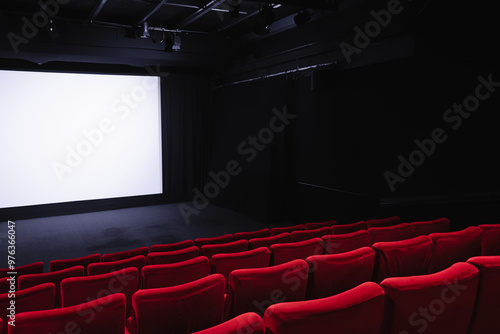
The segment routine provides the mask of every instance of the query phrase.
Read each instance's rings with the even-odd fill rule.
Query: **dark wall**
[[[488,211],[499,203],[497,192],[500,187],[499,166],[496,147],[500,141],[496,116],[500,102],[498,56],[498,47],[490,43],[494,38],[490,14],[476,7],[472,11],[462,6],[450,7],[434,4],[414,23],[415,55],[408,58],[350,69],[343,68],[292,77],[281,77],[227,87],[214,93],[214,168],[220,168],[221,164],[237,154],[236,148],[240,142],[266,124],[272,109],[285,103],[297,116],[293,123],[236,178],[218,198],[219,204],[268,217],[270,203],[283,201],[281,217],[303,206],[304,196],[293,185],[302,182],[382,200],[385,204],[380,212],[364,207],[353,207],[352,212],[341,212],[347,221],[362,216],[354,210],[366,210],[365,216],[399,214],[406,218],[430,219],[451,214],[453,208]],[[447,111],[456,104],[475,101],[478,89],[481,95],[490,94],[473,107],[475,111],[461,115]],[[300,212],[301,220],[320,219],[311,209],[309,213]],[[400,167],[402,159],[409,161],[412,156],[415,166]],[[317,202],[324,203],[325,191],[317,191]],[[284,195],[277,200],[276,189],[284,190]],[[340,210],[332,208],[330,217],[335,218]],[[417,146],[416,140],[425,143],[426,150]],[[307,200],[314,202],[314,194],[308,193]],[[485,205],[470,205],[471,199]],[[496,82],[486,87],[483,80]],[[427,201],[417,210],[423,198]],[[446,197],[446,205],[438,205]],[[435,142],[430,143],[434,131]]]

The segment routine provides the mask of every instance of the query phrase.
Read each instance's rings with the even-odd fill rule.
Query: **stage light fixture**
[[[166,52],[179,51],[181,50],[181,36],[180,36],[175,33],[168,35],[165,40],[165,50]]]
[[[311,15],[307,9],[300,11],[294,18],[295,24],[298,26],[310,21],[311,17]]]
[[[140,38],[148,38],[150,37],[149,28],[149,24],[148,22],[144,22],[142,27],[141,28],[141,33]]]

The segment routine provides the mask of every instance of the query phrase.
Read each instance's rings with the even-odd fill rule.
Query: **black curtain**
[[[162,79],[163,111],[162,126],[164,133],[164,152],[163,156],[164,176],[164,192],[169,201],[175,202],[192,200],[193,196],[192,190],[196,187],[200,188],[204,184],[207,173],[212,140],[211,107],[211,95],[210,80],[208,76],[192,74],[174,74]]]

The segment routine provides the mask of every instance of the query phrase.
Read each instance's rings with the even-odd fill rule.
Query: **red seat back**
[[[252,312],[248,312],[238,316],[225,322],[210,328],[194,333],[193,334],[257,334],[265,334],[265,328],[264,323],[261,317],[257,314]]]
[[[473,316],[470,325],[468,334],[500,333],[500,323],[499,319],[500,311],[500,290],[498,287],[500,280],[500,256],[482,256],[470,258],[467,262],[475,266],[479,271],[479,283]]]
[[[283,243],[275,244],[270,246],[271,256],[271,261],[272,265],[282,264],[296,259],[302,259],[304,260],[308,257],[314,255],[323,255],[323,243],[322,239],[318,238],[314,238],[303,241],[288,243]]]
[[[308,240],[314,238],[320,238],[325,235],[331,234],[331,232],[330,227],[321,227],[321,228],[310,230],[298,231],[294,231],[291,233],[293,242],[296,242]]]
[[[433,252],[429,269],[430,274],[447,268],[457,262],[464,262],[472,257],[481,255],[481,229],[477,227],[469,227],[460,231],[444,233],[435,233],[428,235],[433,241]]]
[[[37,262],[25,265],[16,267],[14,271],[16,272],[17,273],[17,277],[19,277],[25,274],[34,274],[43,273],[44,271],[44,263],[42,262]],[[7,277],[9,277],[8,272],[12,272],[14,270],[8,269],[10,268],[6,268],[4,269],[0,269],[0,278]]]
[[[79,265],[84,267],[84,272],[86,275],[88,265],[91,263],[101,262],[101,254],[93,254],[86,256],[72,259],[68,259],[52,260],[49,264],[49,268],[50,272],[52,272],[68,268]]]
[[[27,312],[16,315],[16,325],[9,328],[9,334],[29,334],[38,333],[42,334],[55,333],[81,333],[104,334],[123,334],[125,330],[125,316],[126,300],[123,294],[118,293],[82,304],[74,306],[50,310]]]
[[[271,236],[271,232],[269,228],[266,228],[255,231],[247,232],[240,232],[234,233],[235,240],[239,240],[243,239],[245,240],[249,240],[253,238],[258,238],[267,237]]]
[[[355,223],[350,224],[338,225],[333,225],[331,228],[331,234],[345,234],[355,232],[361,230],[367,230],[367,225],[364,221],[360,221]]]
[[[147,256],[149,252],[149,248],[147,247],[141,247],[135,249],[117,252],[105,254],[102,255],[102,262],[106,262],[117,261],[131,258],[140,255],[147,257]]]
[[[304,230],[305,230],[305,225],[303,224],[297,224],[297,225],[281,227],[277,227],[271,228],[271,236],[278,235],[284,233],[290,233],[290,235],[293,231]]]
[[[334,254],[341,253],[357,249],[363,247],[370,247],[372,244],[371,239],[371,235],[365,230],[359,230],[359,231],[343,234],[326,235],[321,238],[324,242],[324,249],[325,254]]]
[[[219,324],[223,321],[224,297],[224,279],[221,275],[215,274],[189,283],[163,288],[140,290],[134,294],[132,304],[134,311],[131,318],[127,321],[127,328],[131,334],[162,334],[166,333],[177,334],[191,333],[212,327]]]
[[[38,274],[28,274],[18,277],[18,286],[20,290],[28,288],[44,283],[53,283],[55,286],[55,303],[56,307],[60,307],[61,303],[60,286],[63,279],[71,277],[79,277],[84,276],[84,270],[83,266],[75,266],[70,268],[64,269],[54,272]]]
[[[0,294],[7,293],[10,291],[12,286],[12,290],[16,292],[17,288],[15,285],[15,280],[13,281],[8,277],[3,277],[5,278],[0,278]],[[11,286],[11,282],[13,283]]]
[[[62,307],[67,307],[76,305],[117,293],[122,293],[126,296],[127,306],[127,315],[131,315],[131,304],[132,296],[139,288],[139,274],[137,268],[132,267],[108,273],[90,276],[66,278],[61,283],[61,302]]]
[[[228,282],[229,275],[233,270],[240,269],[244,269],[268,267],[270,263],[270,250],[266,247],[260,247],[260,248],[238,253],[218,254],[214,255],[211,260],[211,273],[220,273]]]
[[[482,230],[481,255],[485,256],[494,255],[500,255],[500,224],[483,224],[478,226]]]
[[[210,260],[213,255],[223,253],[234,253],[246,251],[248,250],[248,240],[238,240],[232,242],[221,244],[210,244],[202,246],[201,249],[202,254]]]
[[[391,216],[393,217],[378,219],[374,219],[366,220],[366,225],[367,223],[368,228],[375,227],[385,227],[397,225],[401,223],[401,220],[399,216]]]
[[[330,221],[318,222],[314,222],[306,223],[305,225],[305,229],[307,230],[311,230],[320,228],[325,227],[331,227],[331,226],[336,224],[337,222],[334,220],[328,220]]]
[[[139,255],[134,257],[126,259],[115,261],[108,262],[94,263],[88,265],[87,270],[88,275],[95,275],[108,273],[119,270],[131,267],[136,267],[139,273],[146,264],[146,260],[143,255]]]
[[[442,233],[449,232],[450,226],[450,222],[448,218],[441,218],[429,221],[411,222],[413,228],[414,236],[428,235],[432,233]]]
[[[374,227],[367,229],[371,236],[372,243],[380,242],[393,241],[397,241],[412,238],[413,236],[413,231],[412,226],[408,223],[404,223],[396,225],[385,227]]]
[[[473,312],[479,278],[478,271],[474,266],[461,262],[437,273],[417,276],[388,278],[380,283],[386,294],[386,306],[383,333],[391,334],[412,333],[440,334],[445,333],[466,334]]]
[[[274,244],[279,243],[287,243],[292,242],[292,238],[290,233],[285,233],[280,234],[269,237],[259,238],[250,239],[248,244],[249,250],[250,250],[262,247],[269,247]]]
[[[428,273],[432,252],[433,242],[428,236],[421,236],[414,238],[400,241],[386,242],[381,242],[375,243],[372,247],[376,254],[373,281],[380,282],[384,279],[390,277],[412,276],[417,275],[423,275]]]
[[[375,257],[375,252],[369,247],[364,247],[356,250],[337,254],[312,256],[306,259],[309,266],[309,275],[306,298],[312,299],[328,297],[348,290],[355,287],[360,284],[372,280]]]
[[[51,309],[55,308],[55,283],[45,283],[18,291],[15,295],[15,309],[12,315],[15,315],[15,324],[17,324],[18,315],[23,312]],[[7,327],[14,327],[12,326],[8,326],[8,321],[10,321],[10,316],[8,319],[7,315],[12,313],[8,309],[11,305],[12,298],[9,297],[9,293],[0,294],[0,308],[3,312],[0,312],[0,318],[3,322],[3,333],[7,333]]]
[[[263,314],[266,308],[271,305],[279,302],[304,300],[306,290],[308,275],[308,264],[303,260],[295,260],[283,264],[265,268],[243,269],[233,270],[229,276],[228,283],[229,287],[226,302],[226,317],[230,318],[248,312],[255,312],[259,314]]]
[[[202,255],[200,250],[197,246],[193,246],[187,248],[174,251],[160,252],[156,252],[148,254],[147,261],[148,265],[159,264],[167,264],[185,261],[191,259],[198,257]]]
[[[384,292],[380,286],[372,282],[366,282],[354,288],[334,296],[314,300],[275,304],[267,309],[264,318],[267,333],[278,334],[330,333],[341,334],[380,334],[381,326],[383,320],[384,300]]]
[[[167,287],[191,282],[209,275],[209,262],[208,258],[204,256],[200,256],[192,259],[171,264],[149,265],[142,268],[142,288],[146,289]]]
[[[151,247],[151,252],[162,252],[173,251],[183,249],[190,247],[192,247],[194,244],[193,240],[185,240],[179,242],[167,244],[163,244],[153,245]]]
[[[204,238],[198,238],[194,240],[194,245],[200,248],[204,245],[211,244],[220,244],[235,241],[234,235],[230,234],[227,234],[219,236]]]

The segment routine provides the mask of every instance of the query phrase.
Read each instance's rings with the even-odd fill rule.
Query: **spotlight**
[[[295,24],[298,26],[310,21],[311,17],[311,15],[307,9],[304,10],[299,12],[294,18]]]
[[[166,52],[179,51],[181,50],[181,37],[176,34],[170,34],[165,40],[165,50]]]
[[[175,51],[179,51],[181,48],[181,37],[177,35],[174,35],[173,38],[173,43],[172,50]]]
[[[149,26],[148,22],[144,22],[142,27],[141,28],[141,33],[140,38],[149,38],[150,36],[149,30]]]

